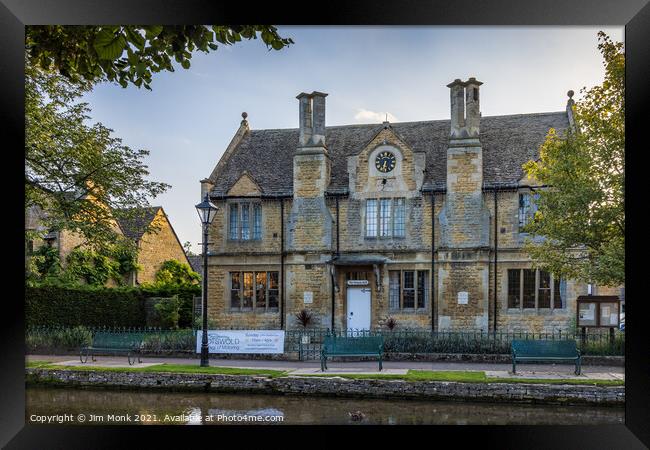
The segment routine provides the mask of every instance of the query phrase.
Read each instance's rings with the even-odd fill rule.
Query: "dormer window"
[[[262,209],[260,203],[246,202],[240,202],[238,203],[230,203],[229,210],[229,226],[228,235],[230,240],[239,240],[244,241],[261,239],[262,221]]]

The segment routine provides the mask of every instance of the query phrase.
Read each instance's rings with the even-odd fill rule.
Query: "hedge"
[[[117,327],[146,327],[144,302],[147,297],[169,297],[177,294],[182,302],[178,327],[192,327],[193,296],[200,296],[200,286],[189,287],[147,288],[140,287],[110,288],[45,286],[32,287],[25,286],[25,305],[26,323],[27,327],[46,326],[57,326],[72,327],[77,326],[100,327],[104,326]]]

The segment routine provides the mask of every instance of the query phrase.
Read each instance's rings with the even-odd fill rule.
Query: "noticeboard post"
[[[577,305],[576,324],[582,331],[583,343],[585,340],[587,328],[609,328],[610,341],[614,341],[614,330],[619,327],[620,309],[620,300],[618,296],[600,296],[588,295],[577,297]]]

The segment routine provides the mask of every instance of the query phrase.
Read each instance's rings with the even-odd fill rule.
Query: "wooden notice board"
[[[577,297],[577,310],[576,319],[578,328],[582,327],[601,328],[615,328],[619,327],[620,310],[620,300],[618,296],[600,296],[588,295]]]

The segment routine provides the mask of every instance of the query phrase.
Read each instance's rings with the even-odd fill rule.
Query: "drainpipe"
[[[280,274],[280,329],[285,330],[285,322],[284,318],[285,310],[285,298],[284,265],[285,256],[284,241],[284,199],[280,198],[281,231],[280,235],[281,244],[281,256],[280,263],[281,267]]]
[[[498,240],[498,211],[497,194],[498,190],[496,188],[494,191],[494,284],[493,291],[494,311],[493,318],[494,316],[493,331],[496,336],[497,326],[497,278],[498,274],[497,267]]]
[[[431,207],[432,211],[431,224],[431,298],[431,328],[432,332],[436,332],[436,316],[435,285],[435,215],[435,194],[432,190],[431,195]]]
[[[335,273],[336,273],[333,265],[332,264],[331,273],[331,327],[332,333],[334,333],[335,327]],[[339,217],[339,196],[335,196],[336,214],[336,251],[335,255],[337,258],[340,254],[340,250]]]

